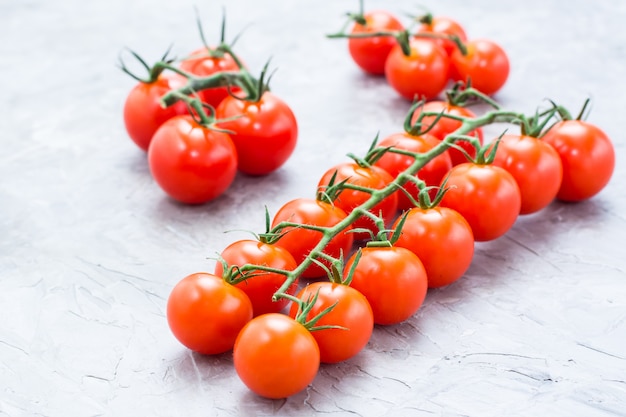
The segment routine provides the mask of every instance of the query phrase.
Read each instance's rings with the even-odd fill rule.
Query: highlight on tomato
[[[312,382],[317,374],[320,364],[320,351],[316,341],[309,330],[300,322],[286,315],[278,313],[270,313],[255,317],[245,325],[237,337],[233,349],[233,358],[235,370],[243,383],[253,392],[262,397],[273,399],[277,399],[289,397],[302,391]]]
[[[492,95],[499,91],[504,85],[508,78],[510,70],[510,64],[508,56],[505,51],[500,45],[489,39],[474,39],[465,43],[466,53],[457,48],[450,56],[450,76],[452,80],[462,82],[466,85],[470,85],[481,92],[487,95]]]
[[[367,299],[372,309],[375,323],[382,325],[390,325],[399,323],[406,320],[416,313],[424,301],[428,286],[427,275],[421,260],[412,252],[406,248],[391,246],[366,246],[352,255],[346,263],[344,271],[344,279],[350,281],[350,286],[362,293]]]
[[[178,341],[191,350],[203,354],[212,355],[226,352],[232,349],[239,332],[253,318],[253,308],[249,298],[244,292],[228,283],[220,277],[209,273],[199,272],[187,276],[177,283],[172,290],[167,301],[167,320],[171,331]]]
[[[233,242],[222,251],[216,264],[214,272],[216,276],[225,276],[229,281],[236,282],[232,284],[246,293],[252,303],[254,316],[269,313],[277,313],[284,309],[288,303],[287,298],[281,298],[275,301],[273,299],[274,293],[281,287],[285,280],[285,274],[270,270],[293,271],[297,266],[296,262],[291,254],[284,248],[260,240],[244,239]],[[297,289],[297,278],[285,293],[294,295]]]
[[[306,320],[311,320],[319,314],[332,307],[330,311],[317,320],[311,332],[320,349],[320,360],[324,363],[338,363],[349,359],[358,354],[367,344],[372,334],[374,326],[374,319],[371,307],[366,297],[354,288],[344,284],[327,281],[310,283],[299,291],[297,298],[305,302],[315,300],[314,304],[305,316]],[[299,311],[299,304],[293,303],[288,314],[295,319]],[[314,327],[327,327],[318,329]]]
[[[156,132],[153,137],[148,152],[149,167],[153,177],[162,190],[172,198],[180,202],[188,204],[201,204],[212,200],[223,194],[234,180],[237,170],[237,154],[236,149],[229,135],[205,126],[190,115],[180,115],[167,120]]]

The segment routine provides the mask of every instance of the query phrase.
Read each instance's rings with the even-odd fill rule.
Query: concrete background
[[[251,416],[255,415],[410,416],[626,416],[626,288],[624,160],[624,109],[626,62],[626,2],[615,0],[446,1],[422,3],[434,12],[460,20],[471,38],[490,37],[507,50],[512,64],[511,78],[496,98],[504,107],[530,113],[548,97],[577,111],[587,97],[594,99],[589,120],[604,129],[616,145],[617,165],[613,180],[599,196],[580,204],[554,204],[538,214],[520,218],[511,232],[496,241],[478,244],[475,261],[464,278],[449,287],[430,292],[420,312],[402,325],[376,328],[372,340],[360,355],[342,364],[322,367],[311,388],[286,400],[268,401],[249,392],[235,375],[230,354],[207,358],[186,351],[170,334],[163,311],[172,285],[189,273],[214,268],[209,258],[245,233],[223,233],[234,229],[263,230],[264,205],[272,212],[291,198],[313,195],[319,175],[350,152],[364,152],[378,130],[383,136],[399,130],[409,103],[399,98],[383,80],[362,75],[350,59],[345,41],[324,38],[343,24],[343,12],[356,9],[357,1],[232,0],[227,2],[112,0],[106,2],[11,0],[0,3],[0,416]],[[145,155],[127,138],[122,121],[122,101],[135,82],[116,68],[117,55],[127,46],[154,62],[172,42],[179,57],[200,46],[193,7],[197,5],[209,40],[218,38],[221,7],[226,6],[229,37],[247,28],[236,49],[254,72],[271,56],[277,68],[272,89],[292,106],[300,125],[299,145],[285,167],[264,179],[239,176],[224,197],[201,207],[180,206],[164,196],[149,174]],[[399,14],[417,10],[415,1],[369,1],[367,9],[384,7]]]

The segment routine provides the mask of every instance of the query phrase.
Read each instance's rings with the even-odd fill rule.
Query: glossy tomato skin
[[[292,255],[285,249],[275,245],[255,240],[239,240],[227,246],[220,255],[221,259],[229,266],[259,265],[287,271],[293,271],[297,265]],[[253,306],[254,316],[267,313],[279,313],[288,303],[287,299],[272,300],[274,293],[281,287],[285,280],[285,275],[273,272],[268,272],[257,270],[249,271],[251,277],[242,282],[235,284],[237,288],[241,289],[249,298]],[[217,262],[214,273],[218,276],[223,276],[224,270],[221,262]],[[298,282],[296,279],[286,292],[293,295],[296,291]]]
[[[250,102],[238,99],[231,96],[225,97],[216,109],[216,119],[236,118],[232,120],[218,123],[219,128],[234,132],[230,135],[237,149],[238,159],[238,169],[242,172],[249,175],[266,175],[278,169],[286,162],[293,152],[297,143],[298,131],[298,126],[296,118],[290,107],[282,99],[270,92],[265,92],[258,102]]]
[[[536,212],[544,208],[554,200],[561,186],[563,169],[559,154],[548,144],[536,138],[525,135],[512,135],[508,134],[501,137],[497,150],[493,165],[502,167],[514,177],[520,189],[521,197],[521,203],[520,214],[528,214]]]
[[[350,54],[353,60],[361,69],[367,73],[375,75],[383,75],[385,71],[385,63],[391,49],[395,46],[397,42],[393,36],[385,36],[383,37],[355,38],[349,38],[348,43]],[[402,24],[397,18],[387,11],[379,10],[364,13],[366,25],[355,23],[351,31],[352,34],[367,33],[382,31],[400,31],[404,29]]]
[[[324,363],[337,363],[347,360],[359,353],[367,344],[372,334],[374,325],[372,310],[365,296],[352,287],[327,281],[320,281],[308,285],[299,292],[297,297],[305,302],[313,298],[317,293],[318,297],[313,307],[307,316],[307,320],[312,319],[327,308],[335,304],[332,310],[317,321],[316,326],[340,326],[344,328],[316,330],[311,332],[320,349],[320,360]],[[298,304],[293,303],[288,314],[294,318],[298,312]]]
[[[426,134],[419,136],[414,136],[404,132],[389,135],[379,142],[377,146],[381,148],[392,147],[402,150],[419,153],[425,153],[439,144],[440,140],[430,134]],[[452,163],[448,152],[444,152],[425,164],[415,175],[425,182],[426,186],[431,186],[438,187],[441,182],[452,166]],[[415,160],[413,157],[391,152],[386,152],[374,165],[386,170],[394,178],[407,169]],[[414,206],[410,199],[402,192],[397,192],[398,204],[398,209],[403,211]],[[417,201],[418,189],[414,183],[408,182],[403,186]],[[438,190],[434,189],[430,191],[430,197],[433,198]]]
[[[385,75],[388,82],[397,93],[409,100],[420,99],[431,100],[436,98],[446,87],[448,80],[450,60],[444,49],[432,40],[414,38],[409,41],[411,51],[410,56],[405,56],[400,45],[395,45],[390,52],[385,65]]]
[[[297,198],[286,203],[277,211],[272,221],[272,228],[284,221],[288,222],[325,227],[333,227],[347,217],[345,211],[335,205],[309,198]],[[284,235],[274,244],[288,250],[299,265],[319,242],[323,236],[321,232],[298,227],[290,227],[283,228]],[[339,258],[341,254],[345,255],[349,253],[354,241],[354,235],[348,231],[352,228],[348,226],[344,231],[333,237],[325,248],[324,253],[335,258]],[[313,278],[325,276],[327,272],[320,266],[313,263],[300,275],[305,278]],[[320,260],[324,265],[331,266],[326,260]]]
[[[186,78],[174,73],[162,73],[154,83],[138,83],[131,90],[125,100],[123,111],[123,116],[126,130],[129,136],[140,149],[147,152],[152,138],[157,129],[167,120],[175,116],[188,113],[185,104],[181,101],[165,108],[161,107],[160,100],[166,93],[183,86],[186,82]]]
[[[210,56],[205,46],[194,51],[185,59],[181,61],[180,66],[181,69],[195,75],[202,77],[207,77],[219,72],[230,71],[239,71],[238,65],[230,54],[225,53],[221,56]],[[215,108],[219,105],[221,101],[229,95],[229,87],[217,87],[203,90],[198,92],[199,97],[206,103]],[[230,90],[235,93],[241,89],[237,87],[234,87]]]
[[[316,375],[320,364],[320,352],[316,342],[311,334],[304,326],[288,316],[278,313],[269,313],[254,318],[242,329],[236,340],[233,352],[234,367],[242,382],[252,391],[260,396],[272,399],[286,398],[303,390],[312,382]]]
[[[488,241],[493,240],[505,234],[514,224],[519,214],[521,206],[521,197],[519,188],[513,176],[499,166],[477,164],[467,162],[453,167],[449,174],[446,186],[448,190],[442,200],[440,205],[458,211],[467,221],[471,226],[475,241]]]
[[[451,64],[450,77],[455,81],[462,81],[466,83],[471,79],[471,85],[478,90],[487,95],[493,95],[503,87],[507,80],[510,70],[510,63],[507,54],[501,46],[491,40],[485,39],[475,39],[466,43],[467,50],[467,54],[463,55],[459,49],[455,50],[451,56]]]
[[[563,165],[563,179],[556,197],[561,201],[574,202],[589,199],[601,191],[608,183],[613,173],[615,164],[615,151],[612,143],[606,133],[596,126],[588,122],[580,120],[569,120],[559,122],[555,125],[542,137],[543,141],[554,147],[559,155]]]
[[[361,166],[354,162],[345,162],[337,165],[326,171],[319,180],[318,187],[324,190],[336,172],[335,184],[344,180],[348,183],[374,189],[381,189],[393,182],[393,178],[387,171],[377,166]],[[339,194],[334,204],[349,214],[357,207],[364,203],[370,198],[371,194],[358,190],[344,189]],[[386,226],[392,222],[396,215],[398,204],[398,194],[393,193],[372,208],[369,212],[382,216]],[[380,232],[371,218],[361,216],[353,224],[353,229],[362,228],[370,230],[374,237]],[[372,238],[368,232],[353,232],[356,240]]]
[[[376,324],[385,325],[397,324],[409,318],[419,309],[425,299],[428,283],[425,269],[421,261],[414,253],[407,249],[399,247],[366,247],[361,249],[361,257],[356,266],[350,286],[362,293],[370,303]],[[344,271],[344,279],[348,274],[356,259],[356,253],[348,259]]]
[[[426,103],[413,114],[411,123],[415,124],[422,113],[433,113],[470,118],[475,118],[476,116],[470,109],[454,105],[445,101],[435,100]],[[424,130],[430,127],[427,133],[436,137],[441,140],[461,127],[462,122],[448,117],[442,117],[435,123],[437,116],[424,116],[421,121]],[[450,155],[452,166],[457,165],[468,161],[467,157],[459,149],[451,148],[447,151]],[[460,140],[455,143],[468,153],[473,159],[476,155],[476,148],[468,141],[464,140]],[[468,136],[475,136],[481,145],[483,142],[483,132],[481,128],[468,132]]]
[[[447,16],[434,16],[431,22],[422,24],[417,33],[428,33],[444,35],[456,35],[462,43],[467,42],[467,37],[466,32],[459,22]],[[436,42],[441,45],[447,53],[449,56],[458,48],[455,42],[449,39],[440,39]]]
[[[400,237],[395,243],[396,246],[408,249],[415,253],[422,262],[424,266],[428,280],[428,288],[442,287],[451,284],[463,276],[472,262],[474,251],[474,236],[470,226],[460,213],[452,209],[438,206],[430,209],[412,208],[407,213]],[[393,230],[399,226],[400,218],[393,225]]]
[[[219,277],[208,273],[195,273],[186,277],[176,284],[169,296],[167,303],[167,318],[170,329],[174,335],[184,346],[198,353],[210,355],[222,353],[231,350],[240,331],[252,318],[253,313],[252,304],[244,292],[227,283]]]
[[[161,188],[172,198],[183,203],[192,204],[201,204],[214,199],[222,194],[234,180],[237,169],[237,155],[235,146],[227,134],[205,128],[193,120],[191,116],[185,115],[172,118],[165,122],[157,131],[153,137],[148,153],[148,158],[150,170],[154,178]]]

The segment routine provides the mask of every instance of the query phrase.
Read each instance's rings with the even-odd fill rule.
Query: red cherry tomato
[[[460,23],[450,17],[442,16],[435,16],[430,19],[430,22],[424,23],[421,26],[418,30],[418,33],[429,33],[443,35],[453,35],[458,37],[461,42],[466,42],[467,38],[466,33]],[[452,40],[443,38],[436,41],[445,49],[449,56],[458,48],[456,43]]]
[[[149,164],[151,173],[158,184],[169,196],[180,202],[191,204],[199,204],[207,202],[219,196],[230,186],[236,174],[237,166],[237,158],[236,149],[228,135],[205,127],[194,121],[192,117],[188,116],[177,116],[165,122],[157,131],[153,137],[148,153]]]
[[[224,53],[216,55],[208,52],[206,48],[202,47],[192,52],[189,57],[180,62],[180,69],[201,77],[207,77],[215,74],[219,72],[232,71],[240,71],[237,63],[229,53]],[[229,95],[229,87],[216,87],[203,90],[198,92],[199,97],[206,103],[215,108],[219,105],[221,101]],[[231,92],[235,93],[241,89],[233,85]]]
[[[408,249],[397,247],[366,247],[361,249],[361,256],[354,270],[354,274],[350,286],[362,293],[370,303],[374,316],[374,322],[383,325],[397,324],[411,317],[419,308],[425,299],[427,288],[427,279],[426,272],[422,263],[416,255]],[[356,259],[356,252],[346,263],[344,271],[344,279],[348,275]]]
[[[365,72],[376,75],[383,75],[385,71],[385,62],[390,51],[397,43],[396,39],[392,36],[382,36],[378,37],[349,38],[348,43],[350,55],[355,63]],[[370,33],[382,31],[402,31],[404,28],[401,22],[394,16],[388,12],[380,10],[378,11],[372,11],[364,14],[365,22],[365,26],[356,22],[351,31],[352,34],[366,33]]]
[[[462,81],[466,83],[470,80],[472,86],[483,93],[489,95],[493,95],[502,88],[508,77],[510,69],[510,65],[508,57],[503,48],[494,42],[486,39],[477,39],[466,42],[467,54],[463,55],[459,49],[455,50],[451,56],[451,65],[450,76],[455,81]]]
[[[181,280],[173,289],[167,301],[167,318],[170,329],[176,338],[186,347],[196,352],[209,355],[222,353],[231,350],[240,331],[252,318],[253,312],[252,305],[249,299],[243,291],[227,283],[219,277],[208,273],[194,273]]]
[[[542,140],[555,148],[561,159],[563,166],[563,179],[557,195],[558,199],[570,202],[576,202],[591,198],[602,190],[608,183],[613,173],[615,164],[615,151],[612,143],[606,133],[596,126],[585,121],[577,120],[560,121],[543,136]]]
[[[433,148],[439,144],[439,139],[429,134],[425,134],[420,136],[414,136],[403,132],[390,135],[379,142],[377,146],[383,148],[390,147],[411,152],[420,153],[424,153]],[[433,186],[438,187],[441,182],[452,166],[450,155],[446,152],[431,160],[419,170],[416,176],[425,182],[426,186]],[[374,165],[384,169],[395,178],[402,172],[406,170],[415,160],[413,157],[391,152],[386,152]],[[410,199],[402,192],[398,192],[398,209],[403,211],[414,206]],[[413,196],[417,201],[418,189],[414,183],[408,182],[402,187]],[[437,190],[433,189],[430,193],[431,198],[434,198]]]
[[[289,222],[304,225],[309,225],[321,227],[333,227],[347,217],[345,211],[335,205],[314,199],[304,198],[297,198],[286,203],[276,213],[272,222],[272,228],[283,222]],[[298,264],[301,264],[314,247],[318,244],[323,236],[322,232],[299,227],[289,226],[283,229],[283,235],[275,244],[290,252]],[[344,231],[333,237],[322,252],[334,258],[339,258],[342,253],[345,257],[350,252],[354,239],[353,234],[348,232],[352,227],[348,226]],[[325,276],[327,272],[320,266],[313,263],[300,275],[305,278],[312,278]],[[323,264],[330,267],[328,260],[318,259]]]
[[[414,38],[409,41],[410,47],[410,56],[405,56],[399,43],[390,52],[385,65],[385,75],[388,82],[401,96],[409,100],[413,100],[417,97],[421,99],[431,100],[437,97],[444,89],[448,81],[448,75],[450,62],[447,54],[444,49],[432,40]]]
[[[521,197],[521,205],[520,214],[527,214],[539,211],[555,199],[562,182],[562,165],[559,155],[552,146],[536,138],[524,135],[503,135],[500,140],[493,165],[502,167],[514,177],[520,189]]]
[[[311,331],[320,349],[320,361],[326,363],[335,363],[344,361],[356,355],[365,347],[371,336],[374,324],[372,310],[365,296],[355,289],[345,285],[325,281],[309,284],[298,293],[297,297],[305,302],[313,298],[317,293],[318,297],[313,307],[305,319],[312,319],[327,308],[335,304],[333,309],[316,322],[315,326],[340,326],[344,329],[335,328]],[[298,304],[293,303],[288,314],[295,318],[298,311]]]
[[[348,183],[376,190],[381,189],[393,182],[393,177],[385,170],[377,166],[361,166],[355,162],[346,162],[337,165],[324,173],[319,181],[318,186],[321,190],[325,189],[335,174],[335,184],[344,180]],[[338,195],[333,204],[342,209],[349,215],[354,208],[366,202],[372,195],[364,191],[348,189],[344,189]],[[374,214],[382,217],[386,226],[390,224],[395,217],[398,205],[397,200],[398,196],[394,193],[377,204],[369,211]],[[370,230],[374,237],[379,231],[373,220],[362,215],[352,224],[355,229],[362,228]],[[355,239],[365,239],[373,237],[369,233],[354,232]]]
[[[239,240],[226,247],[219,256],[230,266],[258,265],[286,271],[294,270],[297,265],[292,255],[285,249],[275,245],[253,240]],[[272,297],[285,281],[285,275],[278,273],[259,270],[252,270],[248,272],[252,276],[234,286],[245,292],[252,303],[255,316],[272,312],[280,312],[288,303],[288,299],[280,299],[276,302],[272,301]],[[222,262],[216,262],[215,275],[222,276],[224,272]],[[289,288],[287,293],[293,295],[297,288],[297,279]]]
[[[231,137],[237,149],[238,159],[238,169],[245,174],[254,175],[266,175],[280,168],[291,155],[296,145],[298,133],[297,121],[291,109],[285,102],[275,95],[269,92],[265,92],[258,102],[250,102],[238,99],[231,96],[224,98],[216,110],[215,119],[233,118],[233,120],[218,123],[219,128],[234,132]]]
[[[234,367],[242,382],[252,391],[261,396],[272,399],[286,398],[303,390],[312,382],[316,375],[320,364],[320,352],[316,342],[311,334],[303,325],[286,315],[278,313],[269,313],[254,318],[242,329],[236,340],[233,352]]]
[[[175,73],[162,73],[154,83],[138,83],[129,93],[125,101],[123,112],[125,127],[129,136],[140,149],[147,151],[152,138],[157,129],[167,120],[175,116],[188,113],[184,102],[180,101],[171,106],[164,108],[160,105],[160,100],[166,93],[183,86],[186,82],[185,78]]]
[[[428,280],[428,288],[440,287],[451,284],[463,276],[471,264],[474,252],[474,239],[471,227],[460,213],[454,210],[444,207],[436,207],[428,209],[414,207],[407,212],[399,239],[395,242],[395,246],[408,249],[415,253],[422,262],[424,266]],[[401,219],[397,219],[392,228],[396,230]]]
[[[441,201],[441,206],[451,208],[459,212],[469,223],[476,241],[490,241],[505,234],[513,225],[519,214],[521,206],[521,197],[519,188],[513,176],[499,166],[477,164],[467,162],[453,167],[449,174],[446,186],[448,190]]]
[[[415,124],[422,112],[434,113],[469,118],[475,118],[476,116],[470,109],[454,105],[444,101],[431,101],[426,103],[413,114],[411,124]],[[452,118],[443,116],[435,123],[437,116],[424,116],[421,121],[424,130],[434,123],[436,124],[427,132],[441,140],[458,129],[461,125],[462,121]],[[453,167],[454,166],[468,161],[467,157],[459,150],[451,147],[447,152],[449,152]],[[464,140],[460,140],[454,143],[459,146],[469,154],[473,159],[476,155],[476,148],[468,141]],[[483,133],[480,127],[468,133],[468,136],[475,136],[481,145],[483,142]]]

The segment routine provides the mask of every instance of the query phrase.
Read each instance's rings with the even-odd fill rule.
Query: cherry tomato
[[[471,85],[476,89],[487,95],[493,95],[503,87],[509,75],[510,67],[508,56],[502,47],[490,40],[484,39],[477,39],[466,42],[467,54],[463,55],[459,49],[455,50],[450,57],[451,61],[450,77],[455,81],[462,81],[466,83],[471,79]]]
[[[292,255],[285,249],[275,245],[255,240],[239,240],[226,247],[219,256],[230,266],[258,265],[288,271],[294,270],[297,265]],[[246,280],[234,285],[245,292],[252,303],[255,316],[272,312],[280,312],[288,303],[288,299],[281,299],[276,302],[272,301],[272,297],[285,281],[285,275],[279,273],[256,270],[247,272],[252,275]],[[222,262],[216,262],[215,274],[221,277],[224,272]],[[288,290],[287,294],[294,294],[297,288],[297,279]]]
[[[387,325],[400,323],[413,315],[419,308],[425,299],[427,288],[427,278],[425,269],[421,261],[414,253],[407,249],[399,247],[366,247],[361,249],[361,257],[356,265],[350,286],[362,293],[370,303],[376,324]],[[356,259],[356,253],[350,257],[345,266],[343,278],[347,277]]]
[[[555,148],[561,159],[563,166],[563,179],[557,195],[558,199],[570,202],[576,202],[591,198],[602,190],[608,183],[613,173],[615,164],[615,151],[612,143],[606,133],[593,124],[580,120],[567,120],[556,123],[541,139]]]
[[[167,318],[170,329],[176,338],[186,347],[199,353],[209,355],[222,353],[231,350],[240,331],[252,319],[253,311],[252,304],[244,292],[212,274],[199,272],[189,275],[176,284],[168,298],[167,305]]]
[[[519,188],[513,176],[501,167],[490,165],[477,164],[468,162],[453,167],[449,174],[446,186],[448,190],[441,201],[441,206],[451,208],[459,212],[469,223],[476,241],[489,241],[501,236],[512,227],[519,214],[521,206],[521,197]]]
[[[336,205],[314,199],[304,198],[297,198],[286,203],[276,213],[272,222],[272,228],[283,222],[289,222],[298,224],[322,227],[332,227],[346,218],[348,214]],[[300,227],[289,226],[283,229],[283,235],[275,244],[290,252],[298,264],[302,263],[307,256],[320,241],[323,235],[321,231],[312,230]],[[348,226],[344,231],[333,237],[322,252],[334,258],[339,258],[342,253],[345,257],[350,252],[354,241],[354,235],[348,232],[352,227]],[[326,275],[325,269],[318,265],[313,263],[300,275],[305,278],[321,277]],[[328,260],[318,259],[323,264],[330,266]]]
[[[409,41],[410,49],[410,56],[405,56],[399,44],[395,45],[390,52],[385,65],[385,75],[388,82],[401,96],[409,100],[413,100],[417,97],[421,99],[430,100],[434,99],[444,90],[448,81],[450,60],[444,49],[435,42],[427,39],[414,38]]]
[[[430,22],[423,23],[418,30],[418,33],[429,33],[443,35],[454,35],[458,37],[461,42],[466,42],[467,38],[466,33],[460,23],[450,17],[442,16],[435,16],[430,19]],[[452,40],[443,38],[436,41],[438,42],[450,56],[457,48],[458,50],[457,44]]]
[[[365,72],[376,75],[383,75],[385,72],[385,62],[390,51],[397,43],[396,39],[392,36],[378,36],[376,37],[354,38],[349,38],[348,43],[350,55],[355,63]],[[380,10],[364,13],[365,22],[365,26],[356,22],[351,31],[352,34],[367,33],[372,33],[382,31],[402,31],[404,28],[401,22],[394,16],[390,12]]]
[[[321,190],[325,189],[334,174],[336,184],[346,179],[347,183],[376,190],[381,189],[393,182],[393,178],[387,171],[377,166],[362,166],[355,162],[346,162],[337,165],[324,173],[319,181],[318,186]],[[371,194],[364,191],[348,189],[344,189],[338,195],[333,204],[342,209],[348,214],[356,207],[364,203],[370,198]],[[397,212],[397,194],[394,193],[377,204],[369,210],[373,214],[382,216],[386,227],[392,222]],[[362,215],[352,224],[355,229],[362,228],[370,230],[375,237],[379,231],[373,220]],[[355,239],[365,239],[373,237],[368,232],[354,232]]]
[[[185,78],[175,73],[167,73],[163,72],[154,83],[139,83],[133,87],[126,98],[124,105],[123,112],[125,127],[129,136],[138,147],[144,151],[148,150],[151,139],[158,128],[167,120],[175,116],[188,113],[184,102],[180,101],[164,109],[160,103],[161,97],[173,90],[182,87],[186,82]]]
[[[159,128],[153,137],[148,153],[149,164],[151,173],[158,184],[169,196],[178,201],[190,204],[199,204],[207,202],[219,196],[228,188],[235,178],[237,167],[237,159],[236,148],[228,135],[205,127],[199,124],[189,115],[181,115],[168,120]]]
[[[269,313],[254,318],[242,329],[236,340],[233,350],[233,357],[235,370],[242,381],[251,391],[261,396],[272,399],[286,398],[303,390],[312,382],[316,375],[320,364],[320,352],[315,340],[309,331],[301,324],[290,317],[279,313]]]
[[[305,287],[298,293],[297,298],[306,302],[314,297],[317,293],[318,297],[312,309],[307,315],[306,320],[312,319],[327,308],[335,304],[333,309],[316,322],[315,326],[340,326],[344,329],[339,328],[316,330],[311,332],[320,349],[320,361],[326,363],[335,363],[347,360],[360,352],[367,344],[372,334],[374,323],[372,310],[365,296],[355,289],[345,285],[324,281],[310,284]],[[298,311],[298,304],[293,303],[288,314],[295,318]]]
[[[447,115],[469,118],[475,118],[476,116],[470,109],[463,107],[453,105],[445,101],[431,101],[426,103],[413,114],[411,123],[415,124],[422,112],[435,113],[443,113],[443,115],[427,133],[431,134],[441,140],[461,127],[462,121],[444,116]],[[453,166],[469,161],[464,153],[459,150],[451,147],[447,152],[449,153]],[[454,143],[459,146],[469,154],[473,159],[476,155],[476,148],[468,141],[464,140],[460,140]],[[421,121],[423,125],[423,129],[430,127],[435,121],[438,116],[424,116]],[[483,142],[483,133],[480,127],[468,133],[468,136],[475,136],[481,145]]]
[[[181,69],[197,76],[206,77],[213,75],[219,72],[232,71],[240,71],[237,63],[229,53],[221,53],[217,54],[208,52],[205,46],[192,52],[189,57],[181,61],[180,66]],[[199,97],[206,103],[215,108],[219,105],[221,101],[229,95],[229,87],[217,87],[203,90],[198,92]],[[233,85],[231,92],[235,93],[241,89]]]
[[[493,165],[500,166],[509,172],[515,179],[520,189],[521,197],[521,205],[520,214],[527,214],[537,212],[554,200],[561,185],[563,172],[562,165],[559,155],[551,145],[536,138],[525,135],[503,135],[499,143]]]
[[[414,207],[407,212],[399,239],[395,242],[395,246],[408,249],[415,253],[422,262],[427,275],[429,288],[441,287],[452,283],[462,277],[471,264],[474,252],[474,239],[471,227],[459,212],[445,207],[437,207],[426,209]],[[397,219],[392,228],[397,228],[401,219]]]
[[[291,155],[296,145],[298,133],[297,121],[290,107],[282,100],[270,92],[265,92],[258,102],[250,102],[238,99],[231,96],[224,98],[216,110],[216,119],[235,118],[231,120],[218,123],[219,128],[234,132],[231,137],[237,149],[238,159],[238,169],[245,174],[254,175],[266,175],[281,167]]]
[[[390,147],[411,152],[420,153],[424,153],[433,148],[439,144],[439,139],[429,134],[425,134],[420,136],[414,136],[403,132],[390,135],[379,142],[377,146],[383,148]],[[438,187],[441,182],[452,166],[450,155],[446,152],[431,160],[420,169],[415,176],[418,177],[425,182],[426,186],[433,186]],[[415,160],[413,157],[391,152],[386,152],[374,165],[384,169],[395,178],[402,172],[406,170]],[[398,209],[403,211],[414,206],[410,199],[402,192],[398,192]],[[414,183],[408,182],[403,186],[417,201],[418,189]],[[434,198],[437,190],[433,189],[430,193],[431,198]]]

